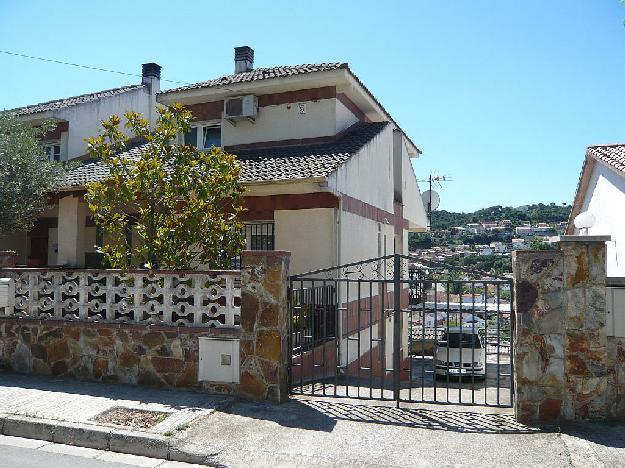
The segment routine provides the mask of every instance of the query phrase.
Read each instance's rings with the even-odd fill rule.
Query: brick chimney
[[[235,47],[235,74],[247,72],[253,70],[254,52],[252,48],[248,46],[243,46],[239,47]]]
[[[160,90],[160,84],[161,66],[156,63],[146,63],[142,65],[142,83],[148,85],[150,89],[151,94],[157,94]]]

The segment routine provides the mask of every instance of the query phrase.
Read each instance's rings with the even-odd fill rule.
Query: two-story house
[[[407,253],[408,231],[426,230],[426,217],[411,162],[421,152],[377,100],[344,62],[253,69],[254,54],[250,47],[235,48],[235,72],[231,75],[157,93],[155,105],[168,106],[178,102],[188,107],[194,115],[193,130],[180,138],[205,150],[216,144],[237,155],[242,167],[242,180],[245,186],[245,219],[248,248],[292,251],[291,270],[297,273],[396,252]],[[56,206],[57,232],[48,237],[58,239],[58,253],[48,242],[47,265],[87,266],[97,238],[83,196],[85,183],[106,177],[106,168],[96,161],[85,163],[71,172],[67,186],[60,192]],[[32,253],[32,249],[20,258],[23,263]],[[126,107],[115,111],[120,115]]]
[[[25,123],[37,127],[47,120],[55,125],[43,138],[44,150],[48,157],[57,161],[64,161],[84,156],[87,151],[87,138],[98,134],[101,129],[101,122],[113,115],[118,115],[123,118],[123,113],[128,110],[135,110],[153,122],[156,117],[156,96],[160,89],[160,65],[153,63],[142,64],[142,83],[45,102],[11,110]],[[82,225],[80,230],[59,244],[59,219],[62,213],[71,211],[67,206],[67,199],[61,203],[57,198],[52,208],[42,215],[30,232],[17,234],[0,239],[0,249],[14,250],[18,254],[17,263],[32,266],[60,265],[65,264],[84,266],[86,252],[91,252],[95,243],[95,226],[88,222]],[[88,214],[82,207],[81,217],[88,218]],[[69,233],[62,229],[61,238]]]

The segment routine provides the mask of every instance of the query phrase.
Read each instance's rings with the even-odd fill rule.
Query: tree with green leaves
[[[177,143],[178,136],[190,131],[191,113],[179,105],[160,110],[153,129],[148,121],[136,112],[126,112],[124,127],[130,130],[135,140],[145,142],[129,153],[122,154],[130,148],[131,140],[123,131],[120,118],[115,115],[103,123],[104,132],[100,135],[89,139],[88,146],[90,156],[100,159],[111,174],[103,180],[87,184],[86,198],[97,226],[102,230],[104,242],[100,249],[108,263],[115,268],[128,268],[131,259],[138,259],[141,265],[151,269],[194,269],[201,265],[207,265],[211,268],[231,268],[231,258],[239,254],[244,244],[241,220],[243,189],[239,182],[241,170],[235,156],[215,147],[205,153],[194,146]],[[127,240],[132,229],[137,233],[138,245],[132,247]]]
[[[39,139],[52,128],[53,124],[49,121],[38,127],[33,127],[21,122],[15,114],[7,111],[0,113],[0,235],[7,235],[30,229],[40,214],[50,206],[49,197],[59,188],[64,168],[58,163],[49,160]]]

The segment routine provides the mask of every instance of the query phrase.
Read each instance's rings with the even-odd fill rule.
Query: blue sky
[[[443,210],[465,211],[498,204],[515,206],[535,202],[571,202],[587,145],[625,141],[625,27],[625,8],[618,0],[438,1],[276,1],[196,2],[72,1],[52,2],[0,0],[0,49],[137,73],[142,62],[155,61],[163,66],[163,78],[193,83],[233,72],[233,46],[250,44],[255,50],[255,66],[336,61],[346,61],[424,152],[414,165],[419,179],[433,172],[454,178],[440,189]],[[0,108],[9,108],[136,82],[137,78],[33,61],[0,54]]]

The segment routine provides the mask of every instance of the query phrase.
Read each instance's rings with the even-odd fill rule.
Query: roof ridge
[[[87,97],[92,96],[96,97],[96,96],[108,93],[119,91],[123,91],[145,87],[146,85],[142,83],[138,83],[136,84],[131,84],[114,88],[87,93],[61,98],[51,100],[28,105],[16,108],[10,109],[8,110],[19,114],[21,110],[22,111],[32,108],[49,105],[65,101],[78,99]]]
[[[625,143],[611,143],[609,144],[599,144],[589,145],[587,148],[587,149],[604,147],[618,147],[625,146]]]
[[[261,75],[265,72],[278,71],[282,70],[284,71],[301,70],[301,73],[294,73],[297,74],[311,73],[323,71],[329,71],[341,69],[349,69],[348,62],[322,62],[320,63],[308,63],[289,65],[280,65],[265,67],[260,67],[244,72],[225,75],[170,89],[157,93],[163,95],[170,93],[191,89],[198,89],[206,87],[216,87],[231,84],[261,80],[266,78],[262,77],[254,79],[255,76]],[[309,68],[321,68],[321,70],[306,70]]]

